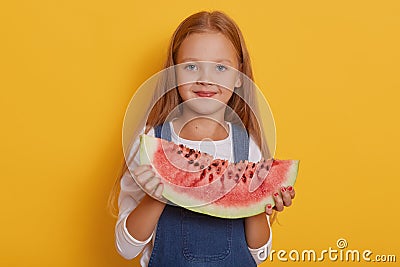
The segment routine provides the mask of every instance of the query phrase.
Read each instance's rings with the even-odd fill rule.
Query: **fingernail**
[[[280,194],[278,193],[274,193],[274,196],[278,196]]]
[[[287,189],[290,191],[294,190],[293,189],[292,185],[291,187],[290,185]]]
[[[282,192],[285,192],[286,190],[285,186],[284,188],[283,186],[281,189]]]
[[[271,209],[272,207],[271,203],[270,205],[269,203],[267,206],[268,209]]]

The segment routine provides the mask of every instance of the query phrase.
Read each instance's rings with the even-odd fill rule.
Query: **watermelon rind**
[[[218,217],[227,218],[240,218],[252,216],[265,212],[266,205],[270,204],[275,207],[275,202],[272,195],[267,195],[261,200],[255,203],[244,206],[240,203],[229,203],[229,206],[223,206],[218,204],[218,199],[210,203],[206,203],[202,200],[191,196],[190,191],[182,191],[181,188],[186,188],[172,184],[167,181],[163,182],[164,187],[162,195],[170,202],[196,212]],[[160,139],[144,134],[140,136],[140,164],[152,164],[152,159],[158,148]],[[289,164],[289,166],[282,181],[279,185],[275,185],[277,192],[281,187],[294,186],[298,174],[299,160],[284,160],[274,159],[277,161],[285,162],[285,164]],[[155,168],[152,169],[159,175],[158,174]],[[264,180],[268,180],[268,176]]]
[[[140,157],[140,163],[143,165],[147,164],[151,165],[151,160],[154,156],[154,154],[156,151],[158,147],[158,142],[156,138],[152,138],[146,134],[142,134],[141,136],[140,134],[140,151],[139,149]]]

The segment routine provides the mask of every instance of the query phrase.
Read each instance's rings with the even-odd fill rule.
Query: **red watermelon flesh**
[[[147,135],[141,135],[140,144],[140,158],[141,164],[151,164],[157,176],[161,177],[164,185],[163,196],[169,201],[193,211],[224,218],[238,218],[251,216],[264,212],[267,204],[275,205],[272,195],[280,190],[282,186],[293,186],[297,177],[299,160],[262,159],[258,162],[241,161],[237,163],[232,163],[222,159],[214,159],[211,155],[158,138]]]

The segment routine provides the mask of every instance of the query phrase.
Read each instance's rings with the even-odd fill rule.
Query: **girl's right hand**
[[[156,176],[154,171],[153,170],[151,165],[141,165],[134,169],[133,174],[135,175],[135,179],[143,189],[145,189],[148,194],[160,200],[162,199],[163,185],[160,178]]]

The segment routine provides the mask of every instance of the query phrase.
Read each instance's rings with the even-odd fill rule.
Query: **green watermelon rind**
[[[196,198],[192,198],[189,194],[181,193],[178,196],[176,192],[168,183],[163,183],[164,187],[162,195],[171,202],[193,211],[205,214],[225,218],[238,218],[254,216],[264,212],[267,204],[275,206],[275,202],[272,196],[266,196],[263,200],[248,206],[240,206],[240,205],[229,207],[223,206],[223,207],[213,203],[199,205],[200,200]],[[140,164],[152,164],[151,158],[153,158],[158,148],[160,139],[142,134],[140,137]],[[299,160],[283,160],[286,161],[291,161],[290,168],[286,173],[286,177],[279,186],[280,187],[294,186],[298,172]],[[154,167],[153,170],[157,172]],[[267,175],[266,179],[268,179]]]
[[[140,151],[139,149],[140,157],[140,164],[143,165],[151,165],[151,158],[153,158],[158,146],[158,144],[157,139],[153,138],[150,137],[144,134],[140,135]]]

